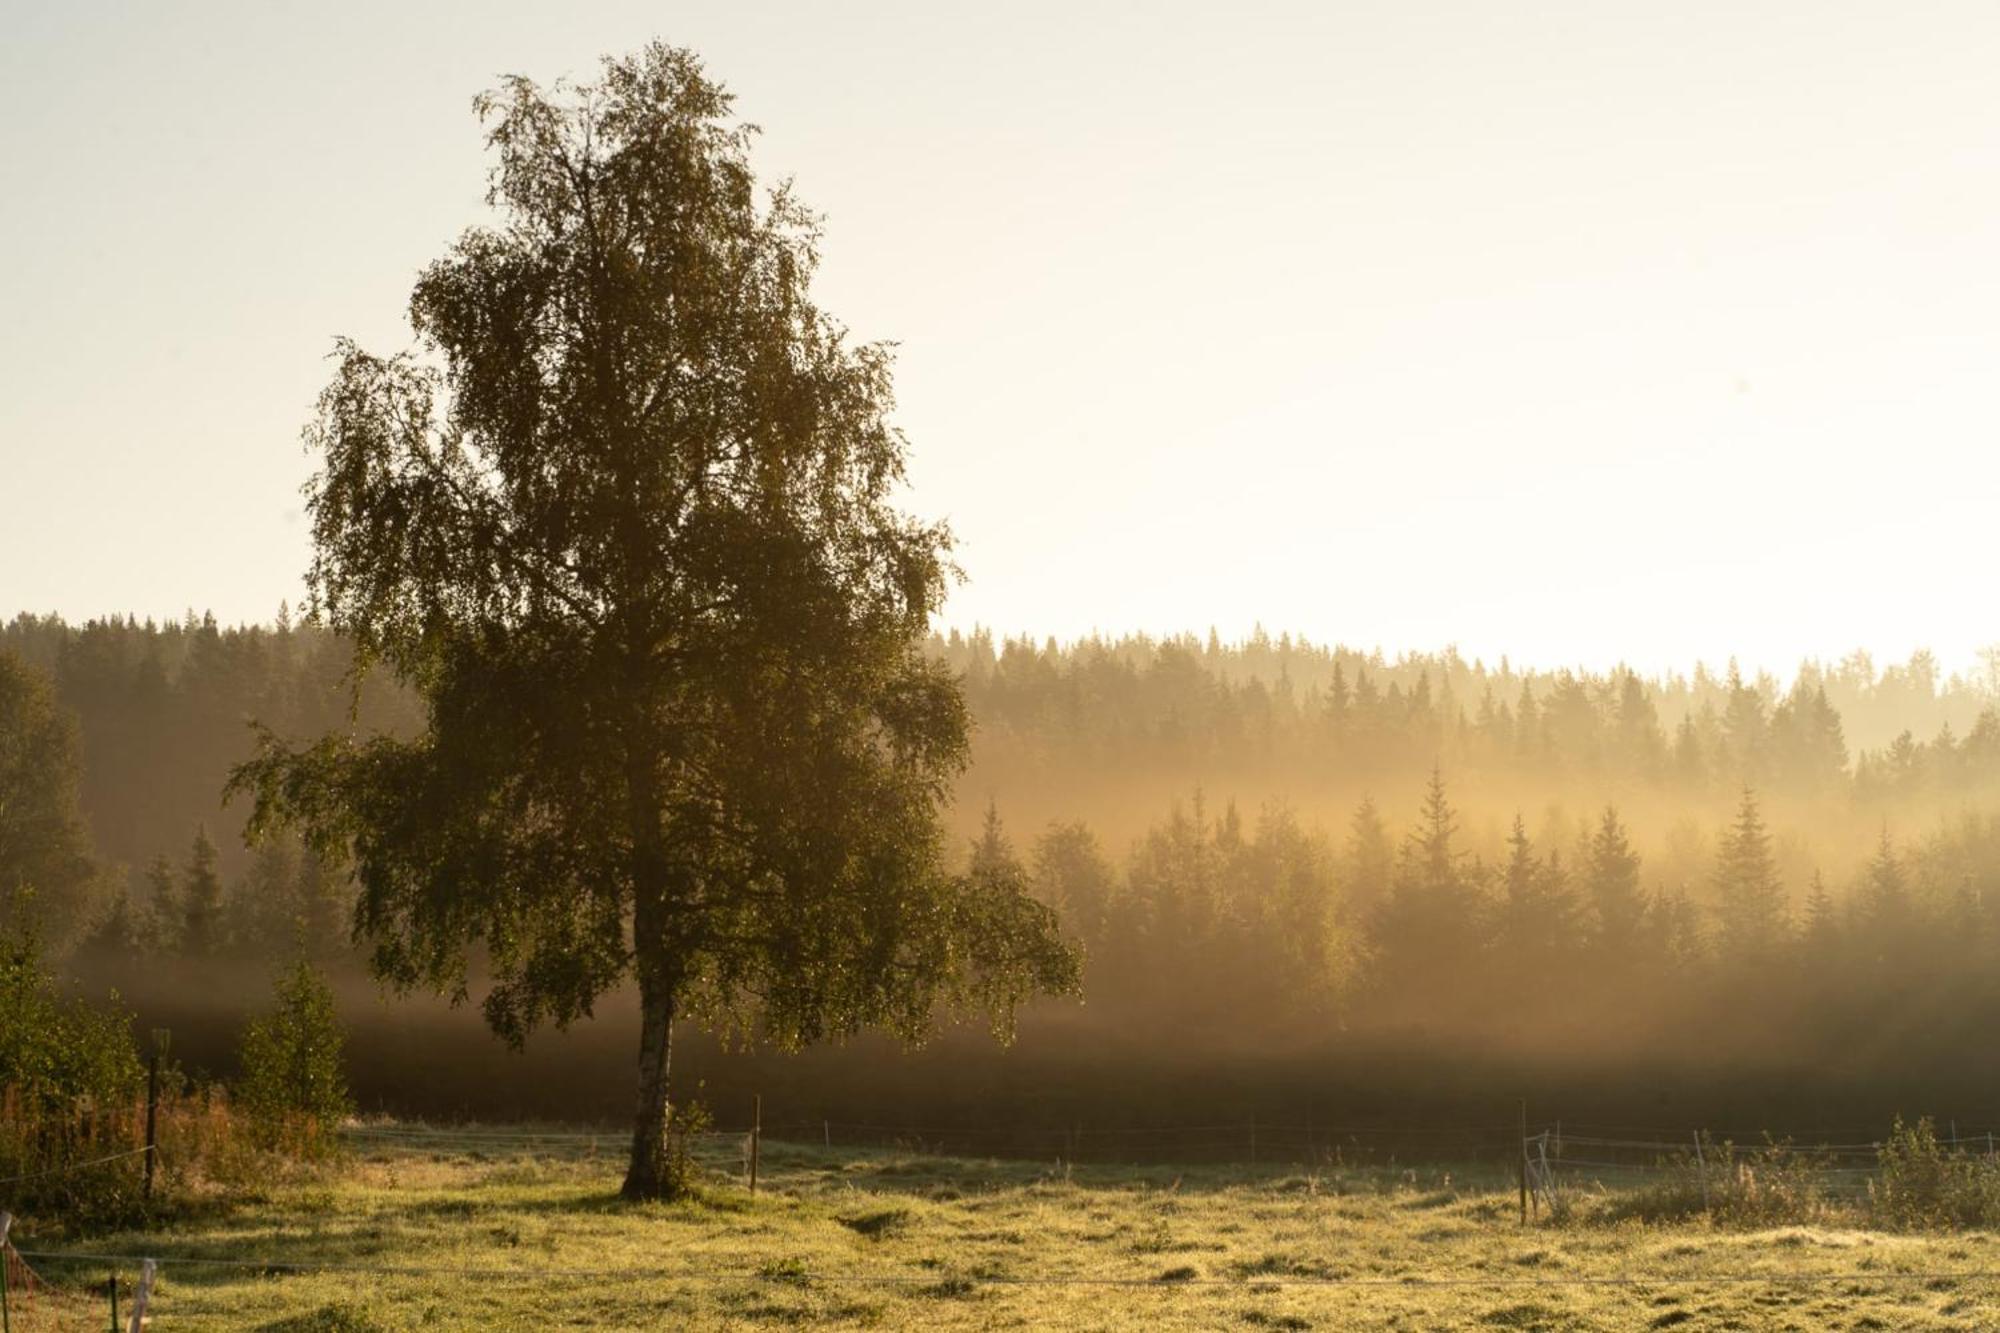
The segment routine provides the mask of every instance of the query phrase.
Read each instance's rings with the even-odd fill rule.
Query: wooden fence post
[[[1527,1171],[1528,1151],[1527,1116],[1525,1099],[1521,1099],[1519,1104],[1520,1118],[1520,1130],[1519,1151],[1516,1165],[1519,1184],[1520,1221],[1524,1227],[1528,1221],[1529,1200]]]
[[[156,1273],[156,1262],[150,1258],[143,1261],[141,1275],[134,1294],[130,1320],[126,1333],[143,1333],[147,1308]]]
[[[761,1094],[753,1094],[753,1121],[751,1134],[749,1181],[750,1192],[754,1195],[757,1189],[759,1169],[761,1140]]]
[[[11,1227],[12,1217],[8,1212],[0,1211],[0,1333],[11,1333],[11,1316],[7,1283],[7,1275],[9,1270],[7,1237]]]
[[[148,1063],[147,1102],[145,1133],[144,1198],[150,1202],[153,1193],[157,1154],[157,1118],[159,1095],[159,1067],[160,1055],[156,1044]]]
[[[1712,1212],[1712,1207],[1702,1143],[1702,1136],[1699,1130],[1695,1132],[1694,1141],[1698,1170],[1704,1201],[1704,1212]]]

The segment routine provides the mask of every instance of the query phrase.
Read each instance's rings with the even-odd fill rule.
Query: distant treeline
[[[1767,673],[1746,677],[1735,668],[1650,679],[1623,667],[1604,673],[1526,670],[1465,660],[1454,651],[1396,657],[1261,635],[1238,645],[1194,638],[1089,640],[1066,646],[954,633],[934,646],[961,673],[980,731],[981,759],[1070,765],[1198,765],[1223,774],[1262,770],[1366,782],[1373,777],[1427,772],[1436,763],[1481,785],[1502,781],[1530,804],[1549,780],[1646,786],[1692,796],[1731,794],[1746,785],[1814,799],[1845,793],[1865,799],[1953,796],[2000,781],[2000,712],[1992,681],[1943,676],[1928,652],[1882,670],[1860,652],[1832,666],[1806,661],[1787,686]]]
[[[978,730],[956,817],[976,856],[1033,881],[1087,947],[1086,1021],[1165,1041],[1322,1040],[1350,1031],[1425,1030],[1441,1043],[1539,1040],[1708,1052],[1823,1049],[1836,1060],[1941,1040],[2000,1013],[2000,823],[2000,718],[1984,685],[1941,677],[1927,656],[1881,672],[1858,656],[1829,669],[1808,663],[1789,684],[1727,672],[1668,678],[1491,667],[1448,653],[1397,659],[1270,638],[1094,641],[1062,647],[952,635],[932,647],[961,671]],[[270,958],[298,947],[339,955],[348,887],[296,846],[241,847],[241,813],[219,803],[227,769],[250,751],[252,719],[288,736],[414,726],[412,699],[376,676],[353,698],[347,646],[310,624],[225,628],[193,615],[175,624],[19,618],[0,630],[0,650],[26,664],[74,726],[78,792],[97,883],[55,931],[82,961],[147,956]]]
[[[1549,1058],[1642,1055],[1685,1062],[1769,1060],[1860,1072],[1946,1055],[2000,1019],[2000,816],[1962,816],[1907,844],[1878,828],[1869,860],[1839,883],[1815,873],[1796,895],[1783,877],[1756,792],[1743,789],[1697,884],[1666,886],[1652,879],[1617,809],[1606,806],[1572,844],[1540,844],[1517,817],[1496,860],[1470,855],[1443,776],[1434,773],[1418,808],[1392,828],[1372,801],[1353,811],[1343,837],[1311,830],[1282,808],[1246,820],[1233,804],[1213,811],[1198,797],[1177,807],[1118,859],[1082,823],[1056,824],[1017,850],[994,821],[974,854],[1017,863],[1087,948],[1086,995],[1098,1022],[1172,1046],[1315,1045],[1351,1032],[1410,1033],[1413,1052],[1520,1048]]]
[[[220,627],[211,616],[188,615],[183,621],[162,623],[113,617],[74,627],[57,618],[20,617],[0,628],[0,652],[10,652],[52,681],[56,700],[77,722],[82,807],[96,855],[139,889],[162,857],[180,862],[204,829],[220,874],[238,876],[250,865],[240,835],[245,811],[224,809],[220,790],[231,767],[251,754],[253,719],[283,735],[306,738],[353,725],[364,731],[413,729],[419,720],[414,699],[383,675],[369,676],[356,703],[345,683],[353,661],[348,647],[332,634],[282,615],[275,626]]]

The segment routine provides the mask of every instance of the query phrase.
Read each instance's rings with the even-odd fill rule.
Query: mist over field
[[[1573,1113],[1865,1122],[1913,1105],[1984,1108],[1997,1089],[1963,1052],[2000,1005],[2000,719],[1988,681],[1942,676],[1933,661],[1806,663],[1784,680],[1722,668],[1663,678],[1472,663],[1451,652],[1395,658],[1274,637],[999,643],[984,634],[934,637],[927,650],[961,680],[976,726],[945,826],[950,858],[1011,860],[1085,950],[1084,996],[1031,1005],[1014,1049],[988,1047],[976,1022],[917,1052],[883,1038],[805,1056],[735,1053],[691,1037],[689,1075],[727,1106],[758,1092],[802,1118],[960,1129],[1183,1120],[1204,1104],[1211,1112],[1453,1122],[1534,1092]],[[541,1033],[519,1055],[481,1035],[477,1008],[384,997],[345,938],[350,890],[289,841],[245,849],[242,806],[218,800],[224,775],[249,753],[248,718],[303,737],[342,723],[347,648],[313,627],[20,620],[0,634],[0,646],[46,674],[78,725],[82,808],[99,865],[52,927],[86,988],[116,986],[146,1024],[173,1026],[192,1060],[226,1071],[233,1032],[308,919],[308,948],[345,980],[356,1085],[367,1107],[397,1112],[617,1119],[631,1000],[611,995],[569,1034]],[[408,733],[421,716],[412,697],[373,677],[355,715],[360,728]],[[210,899],[198,941],[187,922],[200,894]]]

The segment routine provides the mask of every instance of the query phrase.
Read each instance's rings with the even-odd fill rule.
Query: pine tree
[[[1462,887],[1461,866],[1464,855],[1454,845],[1453,839],[1458,831],[1457,813],[1449,803],[1440,768],[1434,766],[1427,787],[1417,826],[1406,843],[1405,858],[1413,871],[1412,882],[1433,892],[1450,894]]]
[[[274,837],[255,847],[248,870],[231,888],[226,905],[230,946],[245,953],[281,956],[303,944],[304,906],[300,896],[299,847],[292,837]]]
[[[139,910],[151,926],[148,935],[151,945],[166,950],[178,950],[181,944],[182,920],[179,890],[172,866],[165,855],[154,857],[146,873],[147,901]]]
[[[1786,929],[1784,896],[1771,851],[1770,836],[1764,824],[1754,790],[1745,786],[1736,821],[1725,834],[1718,852],[1714,876],[1718,916],[1724,952],[1741,959],[1767,956],[1779,942]]]
[[[217,868],[217,852],[204,827],[198,829],[180,879],[178,904],[179,912],[178,944],[183,954],[195,958],[210,957],[219,951],[223,942],[224,890]]]
[[[1521,816],[1516,813],[1506,845],[1508,854],[1500,873],[1500,898],[1497,905],[1498,933],[1510,961],[1526,959],[1531,966],[1545,965],[1549,958],[1564,951],[1573,937],[1574,904],[1559,852],[1552,851],[1546,859],[1537,857]]]
[[[1391,892],[1373,915],[1370,932],[1377,956],[1378,980],[1389,992],[1391,1008],[1428,1010],[1448,1001],[1462,1004],[1467,998],[1467,981],[1477,963],[1483,934],[1482,903],[1476,878],[1454,841],[1458,830],[1457,815],[1449,803],[1440,770],[1434,766],[1416,827],[1405,838]]]
[[[1816,971],[1827,971],[1839,952],[1840,926],[1835,905],[1826,887],[1822,873],[1815,868],[1805,903],[1805,918],[1802,943],[1808,967]]]
[[[133,904],[129,888],[120,882],[102,915],[80,944],[79,953],[99,961],[128,961],[143,953],[148,943],[147,924],[143,912]]]
[[[1730,661],[1722,726],[1728,760],[1733,775],[1746,782],[1763,776],[1768,754],[1768,721],[1762,694],[1744,682],[1736,662]]]
[[[1704,957],[1704,945],[1699,916],[1684,887],[1669,891],[1663,890],[1653,895],[1647,911],[1647,925],[1656,950],[1672,962],[1684,968],[1697,964]]]
[[[1395,853],[1386,826],[1372,797],[1365,797],[1351,817],[1342,874],[1344,905],[1351,920],[1366,921],[1390,891],[1395,868]]]
[[[1688,715],[1683,717],[1676,729],[1672,755],[1672,764],[1678,780],[1684,788],[1697,789],[1706,784],[1709,767],[1700,732],[1694,716]]]
[[[1326,706],[1326,720],[1328,728],[1336,746],[1343,744],[1350,730],[1350,712],[1352,705],[1352,692],[1347,682],[1343,666],[1337,657],[1333,665],[1332,678]]]
[[[1647,906],[1640,884],[1640,859],[1631,844],[1615,808],[1607,805],[1590,842],[1585,874],[1586,886],[1595,920],[1596,941],[1601,950],[1614,957],[1625,956],[1638,941]]]
[[[1904,869],[1885,824],[1880,831],[1876,853],[1865,868],[1859,905],[1867,949],[1879,971],[1892,974],[1918,964],[1911,897]]]
[[[1637,674],[1628,667],[1617,672],[1618,701],[1616,719],[1621,763],[1630,771],[1648,777],[1655,775],[1661,766],[1665,745],[1656,709]]]
[[[1068,926],[1088,944],[1106,940],[1114,908],[1116,884],[1114,873],[1101,851],[1096,837],[1082,821],[1051,824],[1035,845],[1033,856],[1033,881],[1037,897],[1056,908]]]
[[[1539,758],[1543,747],[1541,713],[1530,684],[1524,680],[1515,712],[1515,742],[1517,755],[1524,761],[1532,761]]]

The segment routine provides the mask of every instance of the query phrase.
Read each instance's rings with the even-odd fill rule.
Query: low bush
[[[39,1233],[58,1234],[147,1225],[194,1203],[250,1195],[304,1168],[263,1120],[245,1116],[220,1086],[193,1087],[172,1062],[161,1060],[153,1119],[157,1145],[148,1189],[147,1072],[139,1057],[130,1018],[113,997],[105,1007],[63,998],[33,936],[15,935],[0,943],[0,1203]]]
[[[1897,1230],[1989,1226],[2000,1223],[2000,1163],[1988,1155],[1967,1153],[1954,1145],[1949,1148],[1939,1142],[1932,1122],[1927,1117],[1907,1126],[1899,1117],[1879,1154],[1879,1170],[1870,1184],[1870,1211],[1876,1224]]]
[[[118,1223],[133,1220],[141,1209],[144,1149],[144,1075],[132,1036],[130,1017],[115,1006],[97,1009],[79,1000],[64,1000],[43,964],[39,942],[32,933],[16,933],[0,944],[0,1174],[12,1212],[47,1213],[86,1222]]]
[[[336,1151],[338,1125],[354,1111],[344,1071],[345,1035],[336,1014],[333,992],[321,972],[302,959],[277,978],[273,1011],[248,1025],[241,1042],[242,1075],[236,1099],[265,1147],[299,1158],[318,1161]]]

